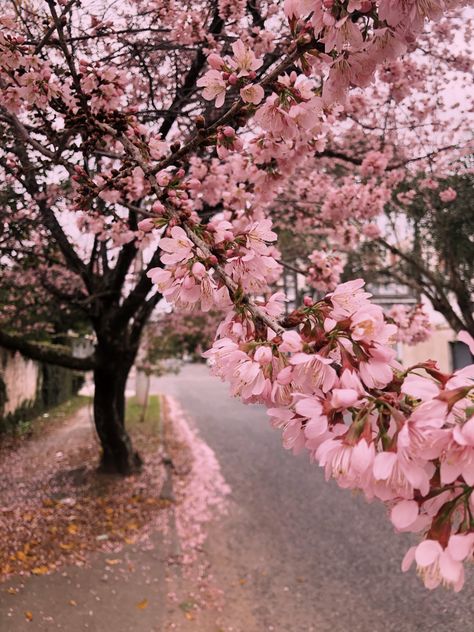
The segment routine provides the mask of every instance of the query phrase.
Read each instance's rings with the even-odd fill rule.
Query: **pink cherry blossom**
[[[241,98],[247,103],[251,103],[257,105],[263,100],[264,96],[264,90],[260,85],[251,83],[241,88],[240,93]]]
[[[232,44],[233,58],[230,62],[235,66],[238,73],[237,77],[243,77],[248,76],[250,72],[258,70],[263,65],[263,60],[257,59],[253,51],[249,48],[240,40],[238,40]]]
[[[203,97],[207,100],[215,100],[215,106],[220,108],[224,103],[226,92],[226,83],[222,77],[222,73],[214,69],[210,69],[203,77],[197,81],[196,86],[204,88],[203,93]]]
[[[432,590],[442,583],[453,588],[456,593],[461,589],[464,583],[464,570],[462,562],[472,551],[472,534],[464,536],[451,536],[445,550],[438,541],[429,539],[422,542],[416,547],[412,547],[406,554],[402,564],[402,570],[407,571],[412,563],[416,560],[417,569],[423,580],[426,587]]]
[[[160,240],[160,248],[166,253],[161,256],[163,262],[170,265],[186,261],[192,258],[194,246],[187,236],[184,230],[179,226],[175,226],[170,230],[171,238],[165,237]]]

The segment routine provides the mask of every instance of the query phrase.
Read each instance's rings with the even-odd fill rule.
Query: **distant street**
[[[232,488],[231,509],[228,516],[213,527],[207,545],[214,576],[226,595],[223,618],[229,629],[257,632],[272,630],[276,632],[422,632],[434,630],[438,632],[467,632],[474,629],[474,578],[468,579],[463,591],[459,595],[440,588],[432,593],[425,589],[413,571],[403,575],[400,569],[401,560],[410,543],[410,536],[395,534],[384,514],[384,509],[376,504],[368,505],[364,500],[325,482],[320,468],[308,463],[306,458],[296,458],[282,449],[279,434],[270,428],[263,407],[245,406],[227,395],[227,387],[217,379],[209,376],[206,366],[186,366],[179,376],[171,375],[152,380],[152,391],[168,393],[176,397],[195,420],[201,435],[216,453],[226,480]]]

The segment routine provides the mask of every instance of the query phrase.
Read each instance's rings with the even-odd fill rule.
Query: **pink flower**
[[[247,103],[251,103],[257,105],[263,100],[264,96],[264,90],[260,85],[251,83],[240,89],[240,95],[243,101]]]
[[[365,156],[360,169],[361,175],[368,177],[376,175],[382,175],[386,168],[388,164],[388,159],[386,155],[378,151],[369,151]]]
[[[390,365],[383,361],[371,360],[367,362],[360,362],[359,368],[360,376],[364,384],[369,388],[383,388],[391,382],[393,378],[393,372]]]
[[[245,46],[241,39],[232,44],[232,50],[235,58],[232,60],[232,64],[238,72],[238,78],[248,76],[250,72],[258,70],[262,66],[263,60],[256,59],[254,52],[249,48]]]
[[[226,83],[222,77],[222,73],[215,69],[211,69],[195,83],[199,87],[204,87],[203,96],[206,100],[215,100],[215,105],[217,108],[221,107],[224,103],[226,91]]]
[[[250,398],[255,395],[259,395],[263,392],[265,385],[265,378],[260,364],[250,359],[247,359],[237,365],[230,379],[231,389],[232,395],[237,396],[241,396],[244,400]]]
[[[459,534],[450,536],[447,547],[444,549],[438,541],[430,539],[425,540],[415,547],[411,547],[407,552],[402,563],[402,570],[407,572],[414,560],[417,565],[417,569],[428,589],[434,589],[442,583],[447,586],[452,587],[456,593],[461,589],[464,583],[464,570],[462,562],[473,555],[474,534],[469,534]]]
[[[402,500],[393,506],[390,515],[391,523],[398,529],[405,529],[409,527],[417,520],[419,513],[418,502],[411,500]]]
[[[274,242],[277,238],[276,233],[271,230],[272,222],[270,219],[264,219],[252,223],[248,226],[246,228],[244,232],[246,236],[246,247],[260,254],[264,255],[268,254],[268,250],[267,243]]]
[[[414,0],[408,3],[406,0],[380,0],[379,9],[379,16],[381,20],[386,20],[389,25],[396,26],[403,22],[405,22],[415,30],[421,29],[426,17],[430,20],[437,20],[442,16],[445,5],[444,0]]]
[[[296,353],[290,360],[290,364],[294,365],[293,376],[294,383],[302,388],[304,392],[314,392],[320,390],[327,392],[333,387],[337,379],[337,374],[335,370],[331,365],[332,361],[317,354]]]
[[[255,122],[264,129],[276,136],[281,136],[284,138],[292,138],[295,132],[293,122],[286,112],[280,106],[279,96],[273,92],[266,100],[263,106],[258,109],[254,118]]]
[[[161,294],[172,285],[173,281],[173,277],[171,271],[156,267],[148,271],[147,276],[151,279],[153,284],[157,285],[158,288]]]
[[[305,434],[300,419],[292,419],[285,427],[282,436],[284,449],[291,449],[295,455],[299,453],[305,448]]]
[[[348,408],[354,405],[359,399],[359,395],[356,390],[350,389],[346,389],[334,388],[331,392],[332,396],[330,401],[331,407],[335,410],[343,410]]]
[[[328,297],[333,305],[333,309],[331,313],[331,318],[335,320],[342,320],[354,313],[363,306],[369,305],[368,298],[372,295],[362,290],[365,283],[363,279],[357,279],[355,280],[346,282],[337,286],[334,292],[330,293]]]
[[[254,354],[254,360],[260,364],[265,365],[271,363],[273,358],[273,354],[271,348],[267,346],[261,346],[257,348]]]
[[[363,42],[362,34],[357,23],[353,22],[348,15],[346,15],[332,26],[328,26],[325,30],[325,34],[322,39],[325,43],[325,52],[328,53],[334,49],[339,52],[347,48],[354,50],[358,49],[362,46]]]
[[[282,335],[282,342],[279,346],[279,350],[282,352],[296,353],[302,350],[302,345],[303,345],[301,337],[296,331],[285,331]]]
[[[138,229],[144,232],[150,232],[155,226],[155,221],[151,218],[146,218],[142,220],[137,224]]]
[[[284,7],[284,11],[286,16],[290,18],[295,17],[301,17],[309,14],[314,8],[315,3],[314,0],[285,0]]]
[[[457,196],[457,192],[453,189],[450,186],[449,188],[442,191],[439,194],[440,199],[444,202],[449,202],[455,200]]]
[[[375,481],[374,492],[376,496],[382,500],[387,500],[398,497],[399,498],[409,499],[413,498],[414,489],[418,489],[424,495],[428,494],[430,476],[427,471],[415,462],[407,457],[404,453],[400,452],[380,452],[375,457],[373,465],[373,474]]]
[[[207,61],[210,67],[213,69],[221,71],[224,67],[225,63],[221,56],[217,54],[213,53],[212,53],[207,57]]]
[[[321,401],[315,397],[301,397],[295,404],[295,411],[300,415],[308,420],[305,425],[304,432],[307,439],[316,439],[325,433],[328,428],[328,421],[326,416],[323,412],[323,409]]]
[[[369,445],[364,438],[355,445],[350,445],[339,439],[331,439],[322,443],[316,451],[316,458],[321,466],[325,468],[326,481],[331,477],[335,478],[340,486],[346,488],[361,488],[370,496],[370,486],[372,478],[372,469],[375,453],[373,442]]]
[[[396,333],[396,326],[386,324],[384,318],[383,311],[379,305],[369,304],[357,310],[351,317],[351,323],[352,339],[359,341],[371,342],[375,341],[383,344],[388,342],[389,338]]]
[[[159,246],[166,254],[161,254],[161,259],[163,263],[172,265],[180,262],[184,262],[192,258],[193,254],[194,246],[187,236],[184,230],[179,226],[175,226],[170,230],[171,238],[165,237],[160,239]]]
[[[449,484],[453,482],[460,476],[462,476],[467,485],[474,485],[474,417],[472,417],[462,425],[458,423],[453,429],[451,435],[451,441],[445,446],[440,458],[441,462],[440,475],[442,484]]]

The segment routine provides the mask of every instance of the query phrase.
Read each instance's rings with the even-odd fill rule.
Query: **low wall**
[[[0,433],[13,429],[17,425],[68,399],[78,391],[83,381],[82,375],[64,368],[36,362],[26,358],[17,352],[13,352],[0,348]]]

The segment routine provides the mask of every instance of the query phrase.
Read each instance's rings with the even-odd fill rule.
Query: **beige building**
[[[455,334],[447,325],[438,325],[435,328],[431,337],[426,341],[413,346],[405,344],[401,344],[399,348],[399,358],[404,368],[429,359],[436,361],[439,367],[442,372],[450,372],[455,368],[453,365],[453,344],[457,338]]]

